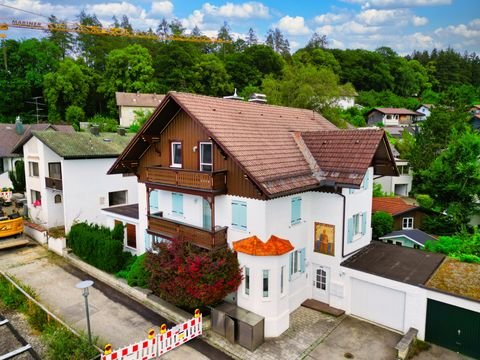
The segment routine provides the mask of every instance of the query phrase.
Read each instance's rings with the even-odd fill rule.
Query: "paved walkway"
[[[85,306],[81,290],[74,288],[76,284],[88,277],[76,276],[65,270],[59,263],[64,260],[48,253],[44,248],[37,246],[0,253],[0,269],[15,277],[25,284],[33,288],[39,296],[41,303],[45,304],[51,311],[60,317],[74,328],[86,332]],[[131,344],[145,338],[148,330],[152,327],[158,328],[161,324],[153,322],[121,303],[114,300],[97,287],[90,289],[89,302],[92,333],[99,338],[98,343],[102,346],[106,343],[111,343],[116,348]],[[166,359],[209,359],[187,344],[162,357]]]

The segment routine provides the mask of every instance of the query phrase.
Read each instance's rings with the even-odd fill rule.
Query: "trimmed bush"
[[[73,225],[67,237],[68,245],[76,255],[84,261],[100,269],[110,273],[115,273],[124,268],[128,260],[133,255],[123,251],[123,225],[117,224],[113,230],[95,224],[81,223]]]
[[[116,276],[126,279],[129,285],[138,287],[147,288],[151,275],[149,271],[145,268],[145,264],[146,254],[140,256],[136,256],[132,257],[132,261],[128,264],[127,264],[125,269],[118,272]]]
[[[378,239],[380,237],[389,233],[393,230],[394,221],[392,216],[388,213],[381,211],[377,211],[372,216],[372,234],[374,239]]]
[[[157,295],[169,302],[190,311],[196,308],[207,306],[217,303],[230,293],[236,291],[242,280],[242,276],[238,261],[234,252],[228,248],[224,248],[213,251],[208,251],[201,249],[179,239],[175,239],[170,242],[163,242],[155,245],[155,253],[148,252],[145,262],[145,266],[151,273],[149,288]]]

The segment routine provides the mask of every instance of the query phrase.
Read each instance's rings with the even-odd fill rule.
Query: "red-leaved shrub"
[[[149,288],[157,295],[167,301],[185,309],[192,309],[217,303],[230,293],[236,291],[243,279],[237,258],[234,252],[228,248],[224,248],[212,251],[203,250],[180,239],[175,239],[170,242],[163,242],[155,245],[155,252],[149,252],[145,261],[145,266],[151,273]]]

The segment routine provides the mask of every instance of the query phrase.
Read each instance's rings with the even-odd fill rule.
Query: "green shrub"
[[[13,310],[24,311],[26,308],[26,300],[23,294],[9,282],[9,281],[2,277],[0,277],[0,299],[6,307]]]
[[[372,235],[375,240],[382,236],[389,233],[393,230],[394,221],[392,215],[388,213],[381,211],[376,211],[372,216],[372,221],[371,219],[372,227]]]
[[[58,326],[52,324],[44,328],[42,335],[42,339],[48,345],[47,354],[47,360],[68,360],[91,359],[97,355],[98,355],[98,351],[90,344],[85,336],[79,338],[64,327]]]
[[[81,122],[85,121],[85,113],[83,109],[78,106],[72,105],[66,109],[65,118],[67,122],[71,124],[77,129],[79,128]]]
[[[108,228],[94,224],[83,223],[79,223],[72,226],[70,232],[67,236],[68,246],[72,249],[73,253],[86,262],[100,269],[110,273],[115,273],[124,268],[129,258],[131,258],[131,254],[123,251],[123,226],[119,223],[112,231]]]
[[[467,254],[462,254],[458,256],[458,259],[463,262],[471,263],[475,263],[480,264],[480,257],[475,255]]]
[[[93,117],[87,120],[91,124],[95,124],[99,126],[99,131],[102,132],[116,132],[119,124],[118,125],[118,120],[100,115],[99,116],[98,114]]]
[[[431,209],[433,206],[433,199],[428,195],[424,194],[420,194],[416,196],[416,200],[420,206],[427,209]]]

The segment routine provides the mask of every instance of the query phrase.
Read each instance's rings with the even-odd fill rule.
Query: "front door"
[[[314,263],[313,270],[313,299],[329,304],[329,268],[324,266],[316,265]]]
[[[211,230],[212,224],[212,219],[211,208],[209,202],[205,199],[203,199],[203,228],[206,229]]]

